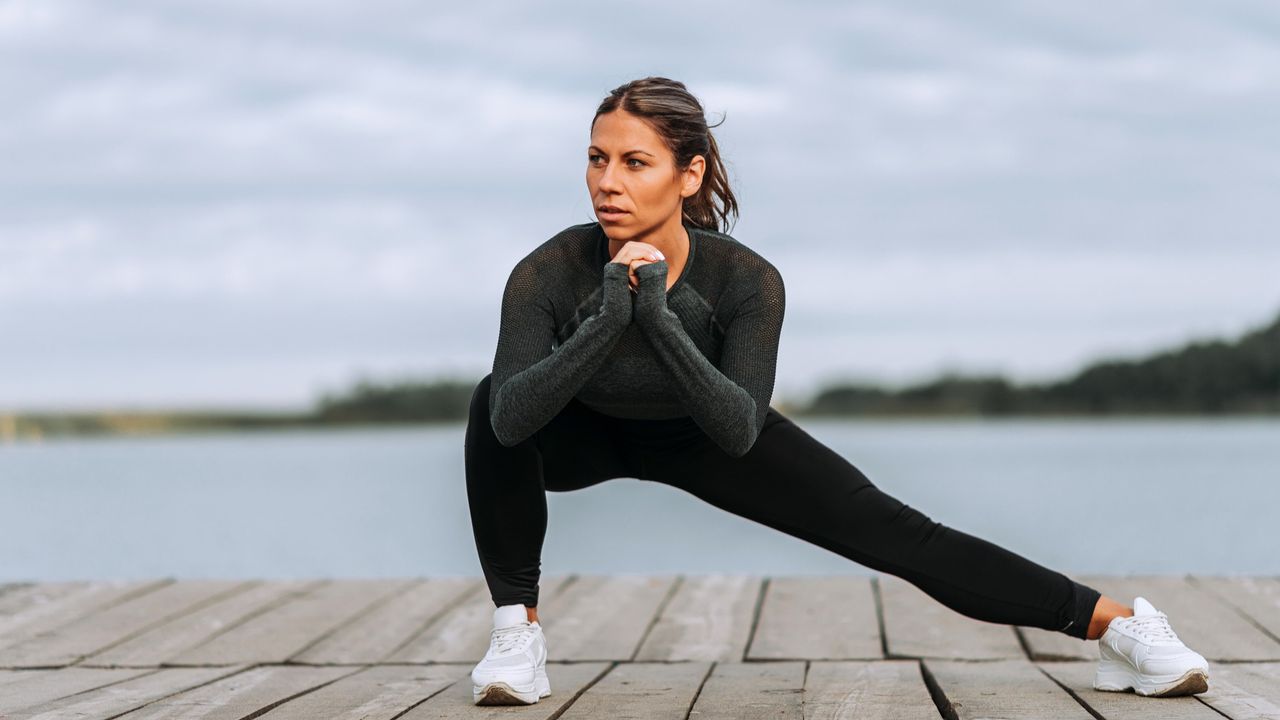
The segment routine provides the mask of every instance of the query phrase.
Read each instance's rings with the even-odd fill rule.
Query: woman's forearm
[[[602,303],[599,310],[586,318],[566,341],[548,354],[544,349],[550,346],[550,339],[521,338],[525,344],[506,354],[500,352],[495,364],[490,393],[490,417],[495,434],[502,445],[510,447],[533,435],[566,406],[571,399],[603,364],[632,319],[632,301],[627,278],[628,267],[619,263],[606,263],[602,273]],[[504,317],[504,323],[516,326],[507,329],[514,335],[519,332],[520,317],[514,313]],[[530,363],[528,354],[535,351],[544,356]],[[527,347],[528,342],[543,346],[536,348]]]

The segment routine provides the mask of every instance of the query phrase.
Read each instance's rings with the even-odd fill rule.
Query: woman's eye
[[[603,160],[604,155],[595,154],[589,154],[588,159],[589,163],[599,165]],[[634,168],[637,167],[643,167],[646,163],[636,158],[631,158],[626,160],[627,163],[636,163],[636,165],[630,165],[628,166]]]

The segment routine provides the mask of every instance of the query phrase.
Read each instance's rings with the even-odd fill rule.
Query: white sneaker
[[[1208,664],[1204,657],[1188,648],[1177,636],[1169,625],[1166,614],[1155,609],[1144,597],[1134,599],[1134,616],[1113,618],[1099,640],[1100,659],[1095,675],[1093,688],[1105,691],[1126,691],[1131,689],[1139,695],[1164,697],[1202,693],[1208,689]]]
[[[478,705],[505,705],[532,704],[551,694],[545,667],[547,653],[545,639],[540,623],[528,621],[526,608],[522,603],[497,607],[494,612],[494,627],[491,633],[491,644],[485,656],[475,667],[471,673],[474,703]]]

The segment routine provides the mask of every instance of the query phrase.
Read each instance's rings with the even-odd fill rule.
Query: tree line
[[[905,414],[968,414],[991,415],[1037,414],[1255,414],[1280,412],[1280,315],[1268,325],[1246,333],[1235,341],[1203,340],[1136,360],[1110,359],[1095,362],[1068,378],[1045,383],[1016,385],[999,376],[947,376],[894,391],[868,385],[846,384],[824,388],[799,413],[818,415]]]
[[[1095,362],[1070,377],[1041,384],[1017,384],[999,376],[967,376],[952,374],[897,390],[869,384],[835,384],[822,388],[808,403],[780,405],[791,415],[958,415],[1085,414],[1248,414],[1280,412],[1280,314],[1272,322],[1233,341],[1201,340],[1139,359],[1109,359]],[[364,381],[347,393],[324,398],[317,407],[317,416],[337,421],[417,421],[466,419],[475,381],[450,380],[422,383],[381,384]]]
[[[1016,384],[1000,376],[969,376],[951,374],[896,390],[872,384],[838,383],[821,388],[808,403],[775,403],[790,416],[1073,415],[1142,414],[1280,414],[1280,314],[1270,323],[1233,340],[1201,340],[1139,359],[1107,359],[1095,362],[1069,377],[1045,383]],[[0,443],[17,438],[72,434],[126,434],[389,423],[455,422],[465,420],[478,379],[447,378],[428,381],[407,380],[380,382],[363,378],[344,391],[323,394],[310,409],[293,413],[217,412],[99,412],[26,414],[0,412]]]

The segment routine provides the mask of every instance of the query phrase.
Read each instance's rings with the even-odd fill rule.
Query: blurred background
[[[1265,2],[686,3],[653,2],[638,10],[588,3],[226,2],[0,2],[0,579],[479,575],[464,489],[463,436],[470,391],[492,365],[502,290],[513,264],[563,227],[595,220],[583,178],[594,108],[613,86],[651,74],[682,80],[706,107],[743,211],[731,234],[769,259],[783,273],[788,295],[773,403],[896,497],[941,521],[1063,570],[1089,572],[1280,573],[1273,510],[1280,505],[1280,134],[1280,8]],[[707,506],[673,489],[624,477],[574,493],[552,494],[543,572],[865,573],[852,561]]]

